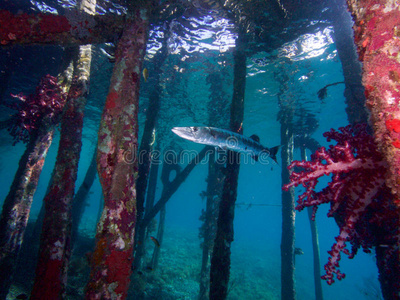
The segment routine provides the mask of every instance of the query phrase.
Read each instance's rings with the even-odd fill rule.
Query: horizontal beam
[[[64,15],[45,14],[41,13],[37,14],[32,14],[22,13],[14,14],[6,10],[0,10],[0,46],[8,46],[18,44],[26,45],[33,44],[54,44],[66,46],[114,42],[120,35],[125,25],[125,17],[116,15],[91,15],[86,13],[74,11],[69,11]]]

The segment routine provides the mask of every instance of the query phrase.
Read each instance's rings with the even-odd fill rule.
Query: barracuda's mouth
[[[174,133],[182,138],[193,141],[197,138],[196,137],[197,127],[175,127],[171,129]]]

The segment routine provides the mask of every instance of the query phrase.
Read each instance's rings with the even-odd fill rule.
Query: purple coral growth
[[[57,81],[57,78],[50,75],[47,75],[42,78],[40,83],[37,87],[35,93],[28,96],[20,94],[11,96],[19,100],[18,103],[8,106],[19,111],[13,116],[13,121],[8,129],[10,134],[14,137],[14,146],[17,142],[21,141],[25,143],[29,141],[31,135],[35,134],[46,118],[47,125],[53,125],[57,123],[62,112],[66,97]]]

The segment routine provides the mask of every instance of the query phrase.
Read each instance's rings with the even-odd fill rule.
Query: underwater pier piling
[[[159,168],[160,164],[158,163],[152,163],[151,165],[149,177],[149,185],[147,190],[146,201],[146,206],[145,211],[148,211],[153,207],[157,188]],[[156,151],[159,151],[159,147],[157,145],[156,147]]]
[[[209,262],[215,236],[216,222],[216,217],[218,213],[219,200],[221,199],[223,177],[222,172],[218,171],[218,166],[215,161],[216,157],[216,150],[209,154],[208,173],[207,179],[206,202],[206,208],[200,218],[204,222],[200,228],[199,236],[203,238],[202,247],[202,261],[200,273],[200,287],[198,300],[204,300],[208,299],[210,272]]]
[[[399,105],[400,99],[400,62],[397,57],[400,44],[400,26],[398,21],[400,17],[400,12],[394,1],[382,1],[378,4],[374,1],[362,0],[364,1],[347,1],[355,22],[354,35],[360,59],[363,63],[363,82],[367,99],[367,107],[371,113],[371,120],[374,131],[375,140],[389,165],[389,173],[386,179],[386,183],[397,197],[400,198],[400,113]]]
[[[397,1],[377,1],[365,0],[360,1],[348,0],[348,5],[355,22],[354,30],[355,36],[355,42],[358,48],[359,58],[363,63],[363,82],[367,99],[366,105],[371,114],[370,120],[373,127],[375,140],[389,165],[389,173],[386,179],[386,183],[398,199],[398,203],[400,207],[400,111],[399,107],[400,99],[400,63],[398,56],[400,45],[400,27],[399,23],[400,13]]]
[[[150,171],[151,161],[151,152],[155,138],[155,127],[159,109],[160,107],[160,89],[158,85],[159,83],[157,79],[156,87],[150,96],[150,103],[147,111],[144,131],[139,151],[140,158],[138,167],[139,177],[137,181],[137,213],[136,234],[135,238],[136,246],[134,264],[134,268],[138,270],[141,268],[142,260],[144,253],[146,227],[140,225],[144,214],[144,208],[145,198],[148,182],[148,176]],[[140,243],[136,242],[140,241]]]
[[[139,163],[139,177],[137,183],[137,218],[135,242],[134,269],[139,270],[142,264],[142,259],[145,254],[145,248],[146,242],[145,238],[146,232],[146,227],[141,225],[145,209],[144,205],[146,192],[149,181],[148,179],[150,171],[152,156],[151,152],[155,143],[156,135],[156,126],[160,109],[162,89],[160,85],[161,68],[168,55],[167,44],[170,34],[168,30],[164,30],[164,36],[161,50],[157,53],[153,59],[152,69],[149,71],[150,75],[148,79],[154,87],[149,96],[149,106],[146,113],[146,119],[139,151],[140,158]],[[151,209],[154,202],[154,197],[151,206],[147,206],[146,209]],[[156,170],[158,173],[158,165]]]
[[[400,82],[400,62],[399,58],[400,38],[400,11],[397,1],[384,0],[380,1],[363,0],[359,1],[348,0],[347,3],[354,20],[354,37],[360,59],[363,63],[363,72],[362,79],[367,100],[366,105],[370,113],[370,123],[374,132],[374,138],[379,150],[383,155],[388,165],[388,173],[385,179],[386,184],[391,190],[396,200],[397,210],[400,215]],[[396,250],[392,250],[382,247],[376,247],[377,263],[382,292],[384,299],[399,299],[400,289],[400,252],[397,244]]]
[[[282,191],[282,227],[281,250],[281,300],[292,300],[296,299],[295,276],[295,224],[295,199],[294,188],[292,188],[288,191]],[[293,160],[294,141],[293,136],[293,131],[290,124],[291,116],[290,112],[286,111],[281,118],[281,144],[283,145],[281,150],[282,164],[282,173],[281,171],[282,184],[288,183],[290,174],[287,168]]]
[[[344,94],[346,101],[346,110],[348,118],[350,124],[366,123],[368,119],[368,114],[365,105],[365,101],[364,88],[361,81],[361,64],[358,59],[357,54],[353,40],[352,21],[348,11],[345,10],[346,0],[334,0],[329,3],[331,9],[330,18],[334,28],[333,33],[333,37],[342,67],[345,86]]]
[[[45,211],[42,228],[38,263],[36,269],[36,276],[30,299],[42,299],[43,295],[51,299],[64,299],[66,290],[68,262],[70,257],[71,219],[72,202],[74,194],[82,142],[83,119],[90,74],[91,54],[91,45],[79,46],[73,77],[61,122],[60,142],[51,184],[48,192],[44,199]]]
[[[63,92],[68,91],[70,82],[72,75],[72,70],[71,65],[59,76],[58,81],[64,81],[61,86],[56,79],[48,75],[42,78],[41,83],[39,84],[33,97],[38,101],[45,103],[50,106],[53,103],[60,107],[54,107],[49,110],[50,114],[44,116],[39,122],[38,127],[30,132],[28,144],[26,149],[20,160],[18,168],[9,192],[3,204],[2,212],[0,220],[0,298],[5,299],[9,291],[16,268],[16,262],[23,239],[29,216],[32,202],[47,153],[52,141],[54,130],[59,121],[61,112],[65,103],[66,98]]]
[[[230,273],[231,255],[231,244],[234,238],[233,225],[235,205],[237,194],[237,190],[240,161],[240,153],[227,150],[227,154],[226,173],[220,205],[217,223],[217,228],[211,261],[210,274],[210,287],[209,300],[221,300],[226,299],[228,292],[228,288]],[[236,48],[234,54],[234,71],[233,94],[231,106],[230,121],[230,130],[239,133],[244,132],[242,127],[244,115],[244,101],[246,78],[246,55],[244,51],[245,42],[240,32],[236,42]]]
[[[88,168],[84,179],[81,185],[75,195],[72,204],[72,210],[71,215],[72,219],[71,240],[71,250],[78,236],[78,231],[81,220],[84,213],[85,208],[87,204],[88,194],[97,174],[97,165],[96,160],[97,156],[97,152],[95,149],[90,164]]]
[[[164,236],[165,227],[166,209],[165,204],[161,209],[159,215],[159,220],[156,239],[157,240],[159,245],[162,245]],[[159,246],[155,246],[153,252],[152,257],[150,263],[150,267],[153,271],[154,270],[159,267],[158,266],[159,260],[161,247]]]
[[[148,211],[153,207],[154,203],[157,186],[158,174],[160,164],[158,163],[152,163],[150,168],[149,181],[146,198],[146,211]],[[157,266],[158,261],[157,258],[154,258],[155,254],[155,252],[157,248],[155,248],[153,253],[153,257],[150,264],[150,267],[154,270]],[[146,231],[145,240],[146,240],[150,233],[149,226],[146,227]],[[156,149],[156,151],[159,151],[159,148],[157,144]],[[162,210],[160,214],[160,220],[162,216]]]
[[[136,223],[136,182],[138,175],[138,163],[136,155],[138,148],[138,112],[140,73],[146,49],[149,9],[153,1],[149,1],[136,7],[130,7],[128,19],[121,38],[118,43],[115,55],[116,60],[114,66],[108,94],[102,116],[98,137],[98,146],[97,167],[104,197],[104,207],[102,215],[97,227],[96,244],[94,252],[91,258],[91,269],[90,280],[86,287],[86,299],[126,299],[129,286],[134,245],[134,230]]]
[[[295,218],[296,214],[295,209],[295,198],[294,187],[288,191],[282,190],[281,196],[282,206],[282,227],[280,251],[281,253],[281,300],[292,300],[296,299],[295,272]],[[290,183],[290,171],[287,169],[293,160],[294,142],[295,144],[294,134],[294,130],[297,129],[293,123],[294,109],[295,99],[291,93],[286,93],[290,90],[289,81],[289,75],[282,69],[274,73],[275,80],[280,84],[278,95],[278,103],[280,107],[278,118],[280,125],[281,154],[282,164],[281,180],[282,186],[286,183]]]
[[[316,220],[313,220],[313,208],[309,207],[308,206],[307,211],[310,225],[313,251],[314,279],[315,299],[318,300],[323,300],[323,294],[321,274],[321,269],[320,254],[319,247],[318,230],[316,222]]]
[[[28,144],[27,148],[19,163],[19,169],[15,177],[9,193],[4,202],[0,224],[0,299],[5,299],[9,291],[16,268],[17,257],[20,249],[27,224],[34,193],[36,190],[39,178],[47,153],[52,141],[54,130],[46,130],[38,135],[38,137]]]
[[[210,272],[210,261],[216,230],[216,224],[218,213],[219,202],[221,198],[223,185],[224,175],[219,169],[216,162],[217,154],[215,150],[209,154],[207,182],[207,186],[205,194],[206,200],[206,206],[199,218],[203,223],[199,229],[199,237],[203,239],[201,246],[202,248],[202,258],[199,283],[199,293],[198,300],[205,300],[209,298]],[[215,110],[226,113],[231,100],[224,91],[224,76],[220,69],[210,65],[206,81],[210,85],[209,90],[210,94],[209,97],[210,100],[207,106],[209,117],[209,124],[214,127],[223,128],[224,124],[219,115],[215,113]],[[222,55],[220,59],[225,59]],[[220,152],[218,155],[222,155]]]
[[[307,207],[307,211],[310,225],[312,245],[313,252],[314,278],[315,300],[323,300],[323,295],[322,284],[321,273],[320,252],[319,247],[318,230],[316,221],[313,217],[313,207]],[[301,160],[306,161],[307,160],[306,149],[307,149],[306,144],[300,148],[301,156]],[[312,152],[314,153],[315,151],[313,148]]]

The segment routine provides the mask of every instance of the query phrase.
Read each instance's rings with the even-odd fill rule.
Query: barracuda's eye
[[[192,127],[193,132],[197,132],[198,131],[198,127]]]

